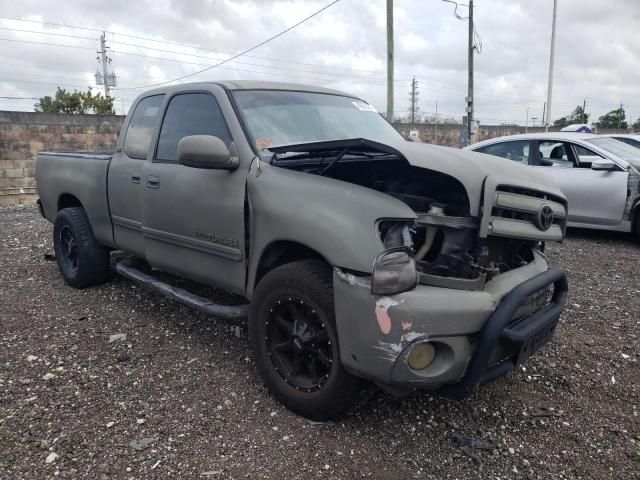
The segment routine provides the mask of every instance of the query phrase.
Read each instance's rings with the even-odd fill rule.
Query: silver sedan
[[[539,169],[554,179],[569,200],[568,226],[631,232],[640,238],[640,150],[609,136],[568,132],[550,132],[498,137],[468,146],[467,150],[498,156]]]
[[[605,136],[610,137],[628,144],[636,148],[640,148],[640,134],[608,134]]]

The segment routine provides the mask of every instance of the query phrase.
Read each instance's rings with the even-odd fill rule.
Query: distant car
[[[543,171],[555,180],[569,201],[568,226],[630,232],[640,238],[640,150],[610,136],[571,132],[525,134],[495,138],[469,146],[465,149],[501,157],[524,164]]]
[[[562,132],[571,132],[588,133],[592,133],[592,129],[586,124],[571,124],[561,129]]]
[[[605,136],[615,139],[637,148],[640,148],[640,134],[609,134]]]

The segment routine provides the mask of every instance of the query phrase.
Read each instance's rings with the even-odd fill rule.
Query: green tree
[[[632,124],[632,128],[635,130],[640,130],[640,117]]]
[[[553,126],[553,127],[558,128],[563,128],[569,125],[570,123],[568,119],[568,117],[562,117],[554,121]]]
[[[573,111],[570,115],[560,118],[554,121],[553,127],[559,128],[563,128],[569,125],[574,124],[587,124],[590,114],[587,114],[582,106],[578,105]]]
[[[596,125],[600,128],[611,129],[627,129],[628,125],[624,108],[622,107],[611,111],[600,117]]]
[[[103,97],[101,93],[94,95],[90,87],[87,92],[79,92],[76,90],[69,92],[58,87],[54,97],[48,96],[42,97],[34,106],[35,112],[52,113],[59,113],[82,114],[90,113],[95,114],[114,114],[113,103],[113,98]]]

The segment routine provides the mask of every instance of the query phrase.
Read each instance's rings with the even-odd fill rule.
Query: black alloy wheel
[[[82,288],[103,283],[109,279],[110,271],[110,256],[109,249],[100,244],[94,236],[90,222],[84,210],[80,207],[69,207],[60,210],[57,214],[54,224],[53,235],[54,250],[59,269],[67,283],[76,288]]]
[[[307,392],[312,392],[322,388],[329,378],[333,364],[331,341],[328,336],[323,322],[313,308],[297,297],[289,297],[279,300],[272,306],[265,327],[265,339],[270,358],[275,369],[285,382],[297,389]]]
[[[71,229],[67,224],[60,229],[59,236],[61,260],[70,273],[76,273],[78,266],[78,247]]]
[[[305,259],[278,266],[267,273],[259,281],[252,295],[249,316],[249,337],[256,368],[271,392],[292,411],[314,420],[334,419],[343,415],[359,400],[363,385],[362,381],[345,370],[341,360],[333,294],[333,278],[331,266],[319,259]]]

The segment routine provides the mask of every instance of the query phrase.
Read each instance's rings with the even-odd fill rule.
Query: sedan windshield
[[[587,140],[587,141],[608,152],[626,161],[640,171],[640,149],[629,145],[613,138],[606,138],[596,138]]]
[[[294,91],[252,90],[245,90],[232,93],[241,112],[253,143],[259,152],[271,146],[319,141],[364,138],[384,143],[402,141],[403,137],[370,105],[363,101],[355,98],[337,95]]]

